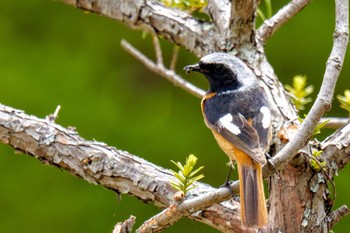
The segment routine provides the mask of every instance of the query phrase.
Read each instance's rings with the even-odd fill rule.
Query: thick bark
[[[48,164],[62,168],[77,176],[95,184],[99,184],[118,193],[126,193],[134,196],[145,202],[150,202],[162,208],[172,205],[174,191],[169,182],[172,176],[169,171],[128,153],[95,141],[87,141],[80,137],[76,131],[64,128],[47,119],[41,119],[27,115],[22,111],[0,105],[0,141],[11,146]],[[325,204],[329,200],[326,194],[326,178],[321,171],[313,170],[302,155],[284,169],[279,171],[270,178],[270,192],[274,194],[270,196],[270,222],[274,232],[278,230],[289,232],[298,232],[301,225],[307,230],[310,222],[322,223],[310,229],[321,228],[319,232],[323,232],[331,222],[326,217],[331,215]],[[188,202],[184,202],[180,208],[188,211],[190,218],[207,224],[223,232],[254,232],[243,228],[240,224],[239,211],[239,203],[233,201],[214,204],[230,198],[230,191],[223,189],[216,190],[205,184],[199,183],[198,187],[192,191]],[[334,174],[350,160],[350,124],[348,124],[322,143],[325,159],[328,163],[327,170]],[[326,213],[327,215],[314,214],[316,213]],[[198,208],[203,210],[195,212]]]
[[[170,181],[173,177],[170,171],[153,164],[139,157],[95,141],[88,141],[80,137],[77,132],[71,129],[66,129],[56,124],[48,119],[40,119],[34,116],[27,115],[23,111],[4,106],[0,104],[0,142],[9,145],[17,150],[32,156],[45,163],[67,170],[72,174],[94,184],[98,184],[103,186],[118,193],[125,193],[136,197],[144,202],[149,202],[161,208],[165,208],[174,202],[173,197],[175,191],[170,184]],[[217,191],[208,185],[199,183],[195,190],[192,190],[194,197],[199,194],[207,194],[206,202],[201,202],[202,211],[196,212],[193,209],[189,218],[203,222],[221,231],[240,232],[252,232],[243,229],[240,223],[238,208],[239,203],[234,201],[219,203],[230,198],[231,194],[229,190],[225,188]],[[189,206],[192,209],[195,207]]]

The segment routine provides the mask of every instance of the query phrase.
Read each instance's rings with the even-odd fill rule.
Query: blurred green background
[[[53,112],[58,104],[62,106],[57,123],[66,126],[75,126],[82,137],[90,140],[95,139],[140,156],[163,167],[173,168],[170,160],[183,161],[188,154],[192,153],[199,157],[199,164],[205,166],[203,181],[215,186],[221,185],[226,175],[226,157],[216,144],[210,132],[204,125],[200,111],[199,100],[149,71],[120,47],[120,41],[123,37],[154,59],[151,38],[142,39],[142,32],[133,31],[118,22],[78,10],[59,1],[35,0],[3,0],[0,7],[0,102],[42,118]],[[90,184],[56,168],[47,166],[28,156],[19,154],[7,146],[0,144],[0,232],[8,233],[37,232],[73,232],[111,232],[115,223],[127,219],[131,213],[137,217],[137,226],[160,210],[124,194],[119,202],[116,194],[102,187]],[[283,83],[290,83],[293,76],[299,74],[307,75],[317,92],[322,79],[327,57],[330,53],[334,23],[334,6],[332,1],[314,1],[314,2],[276,33],[268,43],[266,49],[270,62]],[[350,175],[349,167],[342,171],[336,180],[337,196],[335,207],[345,204],[350,205],[350,187],[345,181]],[[205,225],[184,219],[165,232],[217,232]],[[350,88],[350,67],[347,58],[336,92],[342,94],[344,88]],[[199,59],[181,49],[178,72],[183,75],[182,67]],[[202,88],[206,88],[205,80],[198,75],[183,76]],[[350,221],[348,216],[336,226],[335,232],[346,232],[350,226]],[[173,46],[162,40],[165,59],[168,63]],[[328,116],[345,116],[336,101]],[[273,1],[273,8],[277,9],[288,1]]]

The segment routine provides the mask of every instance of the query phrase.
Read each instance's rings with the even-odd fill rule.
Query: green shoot
[[[266,17],[263,11],[259,8],[258,7],[257,12],[258,16],[263,20],[261,21],[265,21],[266,19]]]
[[[328,123],[330,119],[326,120],[320,123],[318,123],[313,132],[312,137],[314,137],[316,135],[321,133],[321,129]],[[304,120],[304,118],[298,117],[299,122],[302,123]],[[304,117],[306,117],[305,114]]]
[[[285,85],[285,87],[290,93],[292,95],[291,98],[292,101],[298,111],[306,109],[304,107],[304,106],[312,101],[312,99],[306,97],[309,95],[313,92],[313,87],[312,85],[306,86],[307,84],[306,80],[306,76],[305,76],[298,75],[293,78],[293,86],[287,85]]]
[[[266,14],[268,18],[271,18],[272,16],[272,7],[271,0],[265,0],[266,10]]]
[[[197,157],[191,154],[186,159],[185,165],[183,165],[179,162],[175,162],[171,160],[172,163],[176,165],[179,170],[178,172],[171,170],[173,174],[176,179],[175,179],[170,182],[173,187],[180,191],[184,191],[184,196],[190,190],[195,187],[194,184],[197,181],[203,178],[205,176],[202,174],[196,175],[198,172],[204,168],[204,166],[202,166],[193,171],[197,161]]]
[[[272,16],[272,7],[271,0],[265,0],[264,3],[265,1],[265,6],[266,14],[260,9],[262,8],[258,8],[257,10],[258,16],[263,20],[261,21],[265,21],[267,18],[271,18]]]
[[[337,95],[337,99],[338,99],[340,103],[340,107],[344,109],[350,114],[350,90],[345,90],[344,92],[344,96],[340,95]]]
[[[313,159],[310,160],[310,164],[311,168],[317,171],[320,171],[321,169],[325,169],[326,163],[327,162],[319,162],[319,160],[318,159],[323,152],[322,150],[316,150],[312,149],[312,153]]]
[[[198,11],[202,12],[204,8],[207,4],[208,3],[207,0],[158,0],[161,2],[165,5],[169,7],[172,7],[180,9],[185,11],[192,12]]]

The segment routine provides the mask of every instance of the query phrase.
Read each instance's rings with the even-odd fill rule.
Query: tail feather
[[[267,224],[267,210],[265,200],[264,190],[262,176],[262,172],[261,165],[256,163],[253,161],[249,165],[245,163],[242,164],[238,163],[238,168],[240,183],[240,190],[241,212],[241,216],[243,225],[247,227],[261,227]]]

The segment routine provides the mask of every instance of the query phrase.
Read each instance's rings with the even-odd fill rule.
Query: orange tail
[[[267,224],[267,210],[265,200],[261,165],[254,162],[250,157],[246,156],[244,160],[237,159],[237,163],[239,175],[240,185],[240,192],[241,214],[241,220],[243,225],[247,227],[261,227]]]

